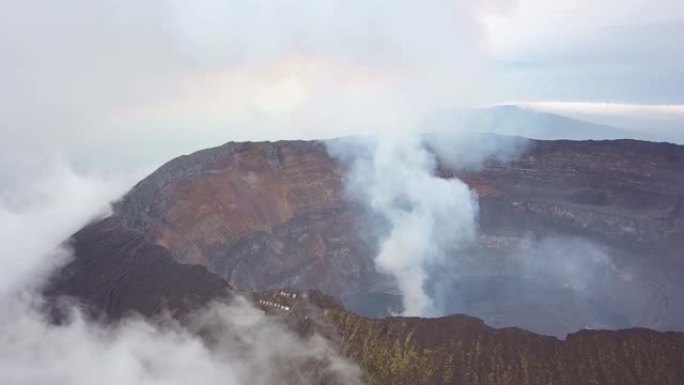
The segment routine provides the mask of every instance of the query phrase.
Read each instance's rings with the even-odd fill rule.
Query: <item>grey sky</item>
[[[604,27],[597,30],[595,34],[586,40],[546,47],[540,47],[534,51],[511,54],[498,62],[504,77],[510,81],[517,95],[512,96],[517,99],[540,100],[599,101],[652,104],[680,104],[684,102],[684,51],[677,48],[684,46],[684,19],[678,21],[626,26]]]
[[[61,154],[76,163],[109,166],[154,165],[177,154],[231,140],[329,137],[361,132],[402,129],[434,110],[509,102],[614,102],[634,104],[684,104],[684,52],[684,8],[678,0],[609,0],[598,3],[585,0],[540,1],[524,0],[341,1],[267,0],[253,1],[219,0],[92,1],[0,0],[0,141],[5,147],[3,159],[22,153]]]

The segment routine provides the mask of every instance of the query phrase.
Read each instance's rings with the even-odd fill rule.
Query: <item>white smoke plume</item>
[[[381,48],[371,54],[372,61],[366,61],[367,56],[352,56],[355,64],[383,76],[368,76],[362,87],[327,88],[318,98],[322,113],[311,115],[315,122],[342,128],[346,126],[362,128],[360,132],[377,134],[372,144],[360,144],[357,140],[332,141],[329,145],[330,153],[350,164],[348,188],[352,195],[389,224],[389,233],[379,240],[379,253],[375,259],[376,269],[394,278],[402,294],[403,315],[435,316],[439,314],[426,290],[427,268],[444,263],[447,248],[454,251],[471,241],[476,233],[477,198],[467,186],[457,179],[446,180],[435,175],[438,166],[435,151],[442,152],[441,146],[434,142],[429,146],[422,134],[437,129],[432,123],[441,110],[477,100],[487,91],[486,69],[479,65],[486,38],[482,33],[481,16],[487,13],[506,10],[513,2],[487,2],[437,1],[424,8],[410,1],[401,1],[391,6],[387,19],[377,20]],[[456,151],[462,167],[474,167],[503,145],[487,151]],[[439,128],[454,136],[450,143],[467,143],[461,137],[467,128],[452,121]],[[411,26],[419,26],[420,30],[406,30]],[[453,147],[445,152],[453,156]]]
[[[3,267],[0,282],[0,383],[9,385],[38,384],[71,385],[108,384],[124,385],[241,384],[269,385],[285,383],[306,385],[320,383],[321,378],[347,384],[362,384],[360,369],[340,357],[328,342],[318,335],[308,338],[301,338],[242,299],[228,304],[218,303],[194,315],[188,325],[181,326],[168,317],[153,321],[132,316],[113,325],[98,322],[85,316],[75,307],[71,308],[71,319],[59,325],[51,324],[41,310],[42,299],[38,293],[48,275],[68,261],[69,251],[60,248],[60,244],[73,232],[92,219],[107,214],[109,201],[120,196],[137,178],[77,174],[62,162],[57,161],[39,171],[23,168],[24,180],[15,180],[17,188],[3,189],[0,204],[0,260]],[[211,343],[199,337],[199,332],[209,330],[217,334]],[[319,367],[310,366],[315,361]]]
[[[426,292],[427,268],[444,262],[447,252],[471,241],[475,235],[478,206],[476,196],[464,183],[457,179],[446,180],[435,175],[437,164],[436,156],[428,151],[418,136],[402,135],[382,136],[370,146],[369,156],[359,156],[363,149],[346,140],[332,143],[329,151],[338,156],[350,156],[351,165],[348,176],[348,189],[353,196],[365,203],[373,213],[379,215],[390,224],[389,234],[381,240],[379,253],[374,260],[378,270],[393,277],[402,293],[404,315],[437,315],[433,301]]]
[[[624,261],[615,263],[612,248],[578,237],[532,237],[521,234],[508,240],[504,234],[492,236],[499,242],[514,241],[505,253],[479,250],[477,245],[487,236],[478,232],[478,196],[457,178],[447,179],[439,175],[438,168],[444,166],[471,169],[491,158],[506,161],[525,148],[527,142],[516,138],[459,136],[455,142],[441,135],[407,136],[394,135],[389,137],[360,138],[356,137],[327,142],[329,151],[347,166],[347,195],[362,204],[372,216],[380,217],[386,228],[379,234],[375,262],[377,270],[390,276],[400,291],[403,308],[402,316],[438,316],[460,313],[476,316],[495,326],[516,326],[540,333],[564,338],[567,333],[586,328],[624,328],[633,326],[671,328],[676,315],[664,305],[656,314],[648,311],[653,294],[633,272],[650,270]],[[664,277],[658,276],[654,281],[665,282]]]
[[[27,163],[15,158],[13,164],[14,176],[11,183],[0,188],[0,256],[2,260],[3,270],[0,281],[0,295],[4,298],[14,292],[33,289],[55,268],[66,261],[67,250],[59,250],[59,245],[81,226],[97,216],[106,214],[108,210],[107,202],[121,196],[133,181],[131,177],[118,175],[104,176],[96,174],[82,175],[76,174],[64,161],[57,159]]]
[[[406,132],[367,137],[353,137],[326,142],[330,153],[347,166],[346,184],[347,196],[365,206],[373,216],[378,216],[390,226],[386,234],[380,234],[375,262],[377,270],[394,278],[402,296],[403,316],[444,316],[444,307],[436,303],[428,288],[433,271],[454,263],[475,239],[478,233],[478,213],[479,209],[477,193],[456,177],[446,178],[438,174],[439,168],[454,170],[471,170],[480,167],[487,160],[507,161],[518,155],[527,145],[527,140],[511,137],[480,136],[467,133],[463,126],[453,126],[451,131],[428,134]]]
[[[253,63],[288,52],[285,46],[295,47],[298,73],[290,79],[299,85],[298,92],[292,95],[286,121],[307,132],[329,130],[337,136],[352,133],[377,133],[379,139],[370,157],[361,157],[362,148],[346,147],[345,141],[336,141],[329,150],[352,164],[350,191],[373,211],[391,224],[390,234],[382,242],[376,261],[377,269],[395,277],[404,297],[404,315],[436,315],[434,305],[425,291],[426,267],[443,263],[446,247],[455,248],[474,237],[477,212],[476,199],[468,188],[458,180],[445,180],[434,176],[437,165],[434,154],[428,150],[419,133],[438,111],[478,101],[487,93],[486,66],[481,65],[482,53],[486,46],[481,19],[484,14],[506,12],[514,5],[515,1],[432,1],[427,4],[408,0],[393,2],[355,2],[327,0],[313,6],[300,2],[266,4],[260,3],[248,7],[248,14],[276,29],[252,30],[256,39],[253,47],[243,47],[235,34],[216,34],[223,26],[209,22],[200,35],[187,40],[189,46],[202,50],[212,50],[215,46],[227,47],[230,54],[237,47]],[[204,18],[203,6],[182,6],[196,11],[183,14]],[[224,16],[241,7],[229,1],[221,11]],[[271,9],[281,10],[285,17],[272,19]],[[478,164],[479,153],[468,160],[469,167]],[[190,27],[198,24],[184,16]],[[475,152],[463,151],[461,159]],[[206,34],[217,39],[199,39]],[[240,30],[240,24],[227,23]]]

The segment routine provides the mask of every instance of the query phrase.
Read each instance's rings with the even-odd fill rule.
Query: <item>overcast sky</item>
[[[515,87],[510,97],[517,100],[542,100],[655,104],[680,104],[684,102],[684,50],[680,49],[684,44],[684,2],[671,0],[644,1],[640,0],[606,0],[602,1],[564,0],[549,2],[537,0],[522,0],[510,17],[490,17],[487,22],[494,55],[500,66]]]
[[[399,1],[367,0],[253,0],[152,0],[143,2],[130,0],[32,0],[0,2],[0,140],[3,147],[2,159],[15,159],[26,154],[61,155],[82,168],[152,166],[176,155],[231,140],[328,137],[375,130],[402,129],[435,110],[515,102],[559,112],[620,117],[610,121],[618,123],[633,111],[640,111],[645,126],[662,117],[663,108],[676,112],[667,119],[669,129],[679,129],[684,87],[684,2],[673,0],[556,0],[489,0],[477,2],[464,0]]]

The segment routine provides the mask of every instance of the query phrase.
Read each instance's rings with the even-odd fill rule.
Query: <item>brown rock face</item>
[[[304,289],[311,287],[342,296],[355,292],[374,275],[370,257],[372,242],[362,242],[355,229],[362,225],[365,219],[361,210],[344,201],[343,169],[328,156],[324,144],[316,142],[280,142],[276,143],[233,143],[173,160],[141,182],[117,205],[116,210],[128,226],[145,234],[152,242],[169,249],[177,260],[184,263],[200,263],[225,278],[231,285],[242,290],[261,290],[285,287]]]

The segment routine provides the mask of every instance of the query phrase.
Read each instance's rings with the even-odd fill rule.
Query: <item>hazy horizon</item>
[[[81,168],[131,169],[153,167],[175,156],[229,141],[335,137],[358,133],[403,131],[440,110],[514,104],[638,132],[638,138],[681,142],[684,117],[684,56],[675,48],[684,44],[684,4],[673,0],[662,0],[656,7],[643,0],[592,2],[585,0],[566,0],[550,3],[539,0],[434,1],[430,2],[344,2],[326,0],[314,6],[301,0],[250,2],[207,0],[192,2],[161,0],[149,2],[71,0],[57,4],[38,0],[0,3],[0,50],[4,59],[0,69],[0,142],[4,144],[3,159],[61,157]]]

